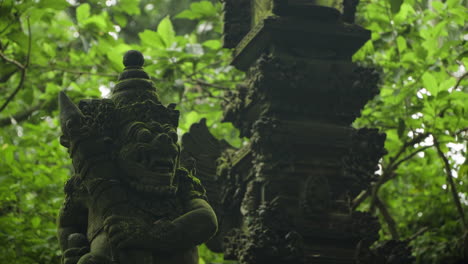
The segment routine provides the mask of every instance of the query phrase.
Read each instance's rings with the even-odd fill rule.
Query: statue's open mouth
[[[174,171],[174,162],[173,160],[169,158],[165,158],[155,157],[154,156],[143,153],[140,152],[136,161],[138,163],[145,168],[158,174],[162,174],[171,173]]]

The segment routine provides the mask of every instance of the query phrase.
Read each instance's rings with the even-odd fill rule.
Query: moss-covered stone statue
[[[177,143],[178,138],[176,133],[179,115],[173,103],[167,106],[162,105],[148,76],[142,69],[144,60],[142,54],[136,51],[128,51],[124,58],[125,71],[119,76],[119,83],[115,86],[110,99],[93,99],[81,100],[77,106],[62,92],[59,96],[61,126],[63,133],[61,144],[67,148],[73,163],[75,174],[65,185],[66,198],[58,219],[58,235],[63,254],[63,264],[105,264],[109,263],[130,264],[191,264],[198,263],[197,245],[206,241],[217,232],[217,220],[214,212],[206,200],[205,191],[199,180],[179,165],[180,148]]]

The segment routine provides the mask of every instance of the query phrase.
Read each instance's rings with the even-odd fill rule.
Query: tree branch
[[[354,199],[353,200],[351,204],[351,209],[352,211],[356,210],[357,207],[364,201],[369,197],[369,192],[368,190],[364,190]]]
[[[456,132],[455,133],[456,137],[457,136],[460,134],[464,132],[467,132],[468,131],[468,127],[464,127],[466,128],[463,128],[459,130]]]
[[[398,231],[396,227],[396,223],[383,202],[377,195],[375,198],[377,208],[378,208],[381,213],[383,217],[383,218],[387,224],[393,240],[399,240],[399,236]]]
[[[4,27],[6,28],[3,28],[0,32],[0,34],[4,33],[14,22],[15,21],[11,19],[8,24],[8,25]]]
[[[422,133],[424,134],[420,134],[415,137],[410,141],[404,143],[402,147],[401,147],[399,151],[394,157],[390,158],[390,164],[389,169],[391,169],[394,162],[396,160],[404,153],[407,148],[421,142],[422,141],[429,136],[429,133]]]
[[[187,78],[191,78],[197,74],[198,74],[204,70],[211,67],[216,65],[219,64],[223,63],[223,60],[218,60],[213,63],[206,65],[197,70],[192,72],[191,74],[187,75]]]
[[[17,86],[13,92],[7,99],[0,108],[0,112],[2,112],[14,98],[21,88],[23,87],[26,76],[26,69],[22,69],[24,70],[21,70],[21,75],[19,84]]]
[[[223,86],[211,83],[209,83],[199,79],[191,79],[186,81],[190,82],[188,83],[197,84],[203,86],[207,86],[223,90],[231,90],[230,88]]]
[[[33,113],[41,108],[42,104],[39,104],[23,111],[17,113],[10,117],[8,117],[0,119],[0,127],[8,126],[8,125],[12,124],[12,119],[16,120],[17,122],[21,122],[27,119]]]
[[[440,147],[438,140],[434,137],[434,145],[436,148],[438,154],[442,160],[444,164],[445,169],[447,178],[448,183],[449,182],[452,195],[458,212],[461,218],[463,225],[463,229],[466,231],[468,228],[465,218],[464,212],[459,198],[455,183],[454,183],[452,174],[450,164],[447,158],[444,154]]]
[[[25,68],[25,66],[19,62],[13,59],[8,58],[4,53],[0,52],[0,57],[4,60],[12,64],[13,64],[21,70],[24,70]]]
[[[18,73],[18,69],[15,68],[11,71],[6,73],[2,76],[0,76],[0,83],[4,83],[8,81],[12,75],[14,75],[17,71]]]
[[[381,176],[377,182],[370,189],[365,191],[366,192],[363,199],[353,199],[352,209],[355,210],[359,205],[361,203],[372,193],[372,197],[370,209],[371,213],[375,208],[375,203],[374,198],[377,194],[381,186],[389,180],[395,177],[396,175],[395,171],[402,163],[410,159],[420,152],[430,147],[424,147],[419,149],[402,159],[398,160],[403,153],[407,150],[407,148],[422,141],[430,135],[429,133],[420,134],[411,140],[404,143],[396,155],[390,158],[390,163],[388,167],[384,170]]]
[[[432,145],[430,146],[425,146],[418,149],[413,152],[404,158],[395,163],[394,168],[395,166],[395,169],[399,167],[402,163],[407,161],[412,158],[417,154],[429,148],[433,147]],[[390,177],[389,179],[391,179]]]
[[[20,63],[12,59],[6,58],[2,52],[0,56],[5,60],[15,65],[20,69],[21,73],[20,81],[16,88],[13,92],[7,99],[0,108],[0,112],[2,112],[14,98],[19,91],[23,87],[26,77],[27,67],[29,67],[32,42],[32,37],[30,23],[29,18],[27,18],[27,24],[29,36],[28,37],[28,51],[26,57],[26,63],[23,65]]]
[[[394,172],[402,163],[407,161],[412,158],[417,154],[433,146],[425,146],[418,149],[407,156],[403,158],[396,162],[392,163],[392,170],[385,170],[377,183],[369,189],[361,192],[352,202],[351,210],[355,210],[372,192],[373,201],[376,196],[380,187],[387,182],[392,179],[398,175]],[[371,211],[373,211],[375,204],[375,202],[371,204]]]
[[[46,68],[53,71],[56,71],[64,72],[81,75],[92,75],[108,77],[118,77],[118,74],[106,73],[96,73],[81,71],[74,70],[70,69],[60,68]]]
[[[372,189],[372,199],[370,209],[371,213],[375,208],[376,204],[375,205],[375,200],[377,196],[377,194],[381,186],[390,180],[396,177],[397,175],[395,172],[401,164],[409,160],[415,156],[417,154],[433,146],[424,146],[414,151],[407,156],[403,158],[398,161],[393,162],[391,167],[388,167],[391,169],[386,169],[383,173],[379,180],[374,186]]]
[[[457,81],[457,82],[454,87],[455,90],[460,84],[462,80],[468,76],[468,71],[466,71]]]
[[[424,227],[422,228],[412,235],[412,236],[408,238],[408,241],[411,241],[415,239],[419,236],[423,234],[428,231],[429,231],[429,227]]]

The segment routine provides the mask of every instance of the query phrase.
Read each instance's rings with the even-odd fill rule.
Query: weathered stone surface
[[[76,107],[62,91],[60,95],[61,122],[63,134],[60,142],[67,148],[73,163],[75,174],[65,185],[65,202],[60,212],[58,222],[59,241],[64,254],[63,263],[68,264],[114,263],[127,264],[170,264],[191,264],[198,263],[197,245],[207,241],[217,230],[217,221],[214,212],[206,200],[205,190],[198,179],[179,165],[180,149],[177,143],[177,129],[179,113],[173,104],[166,106],[162,105],[157,96],[155,88],[142,68],[144,62],[142,54],[136,51],[129,51],[124,58],[125,71],[119,76],[119,83],[115,86],[110,99],[97,99],[81,100]]]
[[[359,115],[366,102],[378,93],[379,74],[373,69],[352,64],[351,57],[370,37],[370,32],[353,24],[357,0],[333,1],[259,0],[243,1],[225,0],[225,34],[232,37],[225,45],[234,48],[232,65],[247,72],[247,80],[229,95],[225,106],[224,121],[233,123],[250,142],[241,149],[225,148],[223,153],[219,152],[209,160],[204,152],[188,146],[189,156],[197,161],[197,168],[216,163],[218,169],[199,176],[203,182],[206,177],[214,179],[210,187],[222,190],[223,198],[214,208],[220,219],[220,231],[210,247],[223,250],[226,258],[238,260],[242,264],[279,263],[349,264],[358,263],[392,263],[397,260],[407,262],[408,252],[400,242],[387,244],[381,249],[372,251],[368,249],[378,238],[379,224],[376,218],[367,213],[353,212],[351,202],[361,190],[368,188],[374,179],[379,160],[385,153],[384,146],[385,136],[372,129],[354,129],[350,125]],[[243,18],[242,30],[235,31],[234,18]],[[242,15],[241,3],[251,13],[247,17]]]

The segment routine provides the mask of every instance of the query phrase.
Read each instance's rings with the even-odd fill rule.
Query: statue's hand
[[[164,251],[169,251],[178,247],[180,244],[182,238],[181,231],[171,220],[162,219],[153,223],[151,231],[152,236],[158,249]]]
[[[80,248],[70,248],[64,251],[63,255],[63,259],[62,263],[65,264],[76,264],[82,256],[89,252],[89,247],[82,247]]]
[[[171,221],[165,220],[160,220],[152,224],[149,224],[142,220],[134,217],[111,216],[105,220],[104,225],[109,237],[112,246],[118,249],[123,248],[128,248],[141,249],[145,248],[163,250],[168,250],[172,248],[174,244],[172,241],[178,236],[177,228]]]
[[[143,221],[137,218],[133,217],[111,216],[104,221],[104,227],[108,234],[110,242],[114,248],[142,248],[143,245],[148,242],[149,238],[147,235],[149,227],[149,225]]]
[[[78,263],[78,262],[82,256],[89,252],[89,244],[87,239],[85,235],[81,233],[71,233],[73,234],[69,234],[67,239],[68,249],[65,250],[63,254],[63,258],[62,263],[65,264],[74,264]]]

